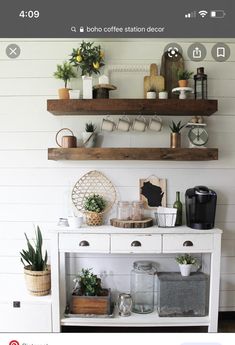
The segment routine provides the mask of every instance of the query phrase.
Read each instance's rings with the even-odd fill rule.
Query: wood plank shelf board
[[[140,114],[145,115],[152,115],[156,114],[160,115],[191,116],[195,115],[210,116],[218,110],[218,104],[217,100],[198,100],[188,99],[184,100],[174,99],[163,100],[157,99],[102,99],[60,100],[47,100],[47,110],[55,115],[115,115],[127,114],[128,115],[136,115]]]
[[[127,148],[57,148],[48,148],[48,159],[57,161],[58,160],[156,160],[179,161],[201,161],[218,160],[218,148],[179,148],[175,149],[169,148],[132,148]]]

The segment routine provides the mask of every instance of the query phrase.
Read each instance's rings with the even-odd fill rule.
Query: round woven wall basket
[[[80,178],[76,183],[72,191],[72,195],[71,195],[73,203],[78,210],[82,212],[86,215],[86,220],[88,225],[102,225],[103,221],[103,217],[105,213],[106,213],[111,209],[115,202],[116,198],[116,191],[112,183],[105,175],[98,171],[94,170],[89,172]],[[84,210],[84,205],[85,199],[93,194],[97,194],[103,197],[106,202],[106,207],[104,211],[100,213],[92,212]]]
[[[34,271],[30,270],[30,266],[26,266],[24,269],[24,274],[27,288],[30,294],[36,296],[44,296],[49,294],[51,289],[51,269],[50,265],[47,265],[47,269],[43,271]]]

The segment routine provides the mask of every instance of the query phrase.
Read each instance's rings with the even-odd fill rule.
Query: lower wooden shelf
[[[218,160],[218,148],[179,148],[175,149],[169,148],[111,148],[85,148],[48,148],[48,159],[57,161],[58,160],[156,160],[179,161],[201,161]]]

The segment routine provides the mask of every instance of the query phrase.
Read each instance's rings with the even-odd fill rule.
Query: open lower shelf
[[[117,310],[113,318],[94,318],[96,317],[88,318],[75,317],[63,318],[61,320],[61,325],[73,326],[83,326],[118,327],[153,327],[160,326],[164,327],[171,326],[209,326],[209,316],[201,317],[160,317],[156,311],[152,313],[148,314],[137,314],[133,313],[128,317],[119,317]]]
[[[156,114],[161,115],[192,116],[197,115],[206,116],[210,116],[218,110],[218,104],[217,100],[203,100],[185,99],[187,100],[171,99],[164,100],[158,99],[85,99],[77,100],[73,99],[67,100],[60,100],[47,100],[47,110],[55,115],[108,115],[119,115],[123,114],[132,115],[136,115],[140,114],[145,115],[152,115]]]
[[[48,159],[57,161],[58,160],[156,160],[179,161],[201,161],[218,160],[218,148],[179,148],[175,149],[169,148],[132,148],[127,148],[57,148],[48,148]]]

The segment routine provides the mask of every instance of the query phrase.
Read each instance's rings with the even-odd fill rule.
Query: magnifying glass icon
[[[72,26],[71,28],[71,32],[75,32],[76,34],[77,31],[75,26]]]

